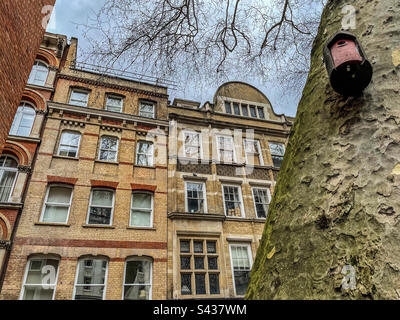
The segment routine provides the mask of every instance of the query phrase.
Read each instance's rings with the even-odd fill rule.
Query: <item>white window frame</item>
[[[61,261],[59,258],[49,255],[39,254],[40,255],[35,254],[27,259],[23,281],[20,293],[19,300],[23,300],[24,294],[25,293],[26,281],[28,274],[31,262],[31,261],[38,260],[50,259],[57,260],[58,262],[58,266],[57,266],[55,283],[50,285],[46,284],[46,285],[50,286],[54,286],[52,300],[54,300],[56,292],[59,274],[59,270]],[[38,286],[39,284],[34,285],[31,284],[27,286]],[[40,284],[41,286],[44,284]]]
[[[69,100],[69,104],[72,105],[82,107],[88,107],[88,104],[90,92],[83,89],[72,89],[70,95]],[[84,106],[72,103],[71,102],[72,98],[74,93],[77,93],[86,94],[86,98],[85,102],[86,104]],[[76,100],[79,101],[84,101],[82,100]]]
[[[188,135],[198,135],[199,139],[199,153],[198,158],[193,158],[194,159],[202,159],[203,157],[202,137],[202,133],[200,133],[194,130],[184,130],[183,133],[183,149],[185,159],[186,157],[186,143],[185,143],[187,134]],[[193,147],[195,146],[191,146],[189,147]],[[188,158],[191,159],[193,159],[192,158]]]
[[[119,148],[119,139],[117,136],[103,135],[100,137],[100,141],[98,155],[98,160],[100,161],[111,162],[113,163],[118,162]],[[117,140],[116,149],[117,150],[107,149],[102,149],[102,140],[108,138],[112,138]],[[116,152],[114,160],[104,160],[100,159],[101,153],[102,150]]]
[[[113,196],[112,203],[110,219],[110,223],[108,224],[99,224],[102,226],[112,226],[113,224],[113,216],[115,205],[115,190],[110,188],[105,188],[95,187],[91,189],[87,214],[86,224],[89,225],[99,225],[97,224],[91,224],[89,223],[90,213],[90,209],[92,205],[92,200],[94,191],[107,191],[112,192]],[[95,206],[97,207],[106,208],[110,208],[107,206]]]
[[[154,102],[146,101],[139,101],[139,111],[138,113],[140,117],[148,118],[151,119],[155,119],[155,104]],[[142,111],[141,109],[142,105],[152,105],[153,109],[152,113],[152,117],[143,116],[141,113]]]
[[[188,205],[187,188],[187,184],[190,183],[198,184],[202,184],[203,188],[204,200],[203,198],[204,204],[204,212],[202,213],[196,213],[199,214],[207,214],[208,212],[207,200],[207,196],[206,183],[201,181],[197,181],[187,180],[189,181],[185,181],[184,185],[185,199],[185,211],[188,212]]]
[[[107,265],[106,266],[105,276],[104,279],[104,284],[102,285],[98,284],[90,285],[89,286],[104,286],[102,300],[104,301],[106,296],[106,292],[108,279],[109,261],[109,260],[104,257],[88,256],[84,256],[86,257],[81,257],[78,259],[74,284],[73,294],[72,296],[72,300],[75,300],[77,286],[88,286],[87,284],[77,284],[78,279],[79,275],[80,261],[83,260],[101,260],[106,261]]]
[[[222,198],[224,210],[224,214],[226,217],[238,219],[246,217],[244,207],[243,201],[242,190],[241,185],[237,184],[222,184]],[[241,212],[241,217],[229,216],[227,215],[226,211],[226,207],[224,193],[224,187],[235,187],[239,189],[240,206]]]
[[[16,172],[16,174],[11,188],[10,193],[7,200],[7,203],[9,203],[11,199],[14,192],[15,185],[18,178],[19,174],[18,168],[19,162],[17,158],[11,155],[7,154],[0,154],[0,158],[3,157],[7,158],[8,156],[17,162],[17,167],[15,168],[6,167],[2,166],[0,168],[0,182],[4,171],[9,171]]]
[[[282,163],[286,152],[286,148],[285,144],[281,142],[269,141],[268,143],[269,151],[271,156],[272,162],[273,167],[276,168],[281,168],[279,167],[275,167],[274,163],[273,162],[273,156],[277,156],[282,157],[282,162],[280,163]],[[283,155],[273,154],[271,148],[271,144],[282,145],[284,150],[284,151]]]
[[[264,164],[260,142],[259,140],[253,139],[246,139],[248,138],[244,139],[243,144],[245,156],[246,164],[249,164],[246,149],[246,143],[249,142],[255,142],[257,145],[259,156],[260,165],[263,166]],[[255,163],[251,164],[254,165],[254,164]]]
[[[66,221],[64,222],[59,223],[55,222],[46,222],[44,223],[60,224],[64,224],[68,223],[69,218],[70,214],[73,196],[73,192],[74,190],[73,186],[62,184],[52,184],[47,187],[45,198],[44,201],[42,208],[40,219],[40,222],[44,222],[43,220],[46,207],[48,203],[48,197],[50,192],[50,189],[54,187],[60,187],[68,189],[71,189],[71,193],[70,198],[68,205],[68,212],[66,217]],[[49,203],[53,206],[60,207],[66,207],[67,205],[66,204],[54,203]]]
[[[122,300],[124,300],[125,296],[125,286],[128,285],[133,285],[131,284],[126,284],[126,275],[127,263],[130,261],[149,261],[150,263],[150,281],[149,300],[148,298],[149,301],[152,300],[153,279],[153,266],[154,260],[149,257],[137,256],[133,256],[135,257],[128,257],[125,262],[124,271],[123,281]],[[139,284],[142,285],[144,284]]]
[[[236,290],[235,279],[233,262],[232,247],[247,247],[249,259],[250,272],[251,272],[253,263],[253,258],[252,254],[251,245],[250,243],[234,243],[236,244],[231,244],[229,245],[230,259],[231,268],[233,285],[234,291],[234,295],[237,297],[245,297],[241,295],[237,295]]]
[[[227,138],[231,139],[233,155],[233,161],[231,162],[225,162],[225,159],[223,163],[235,163],[237,162],[235,146],[234,141],[234,137],[233,137],[229,135],[217,135],[216,138],[217,156],[218,163],[219,162],[221,162],[220,150],[219,139],[222,138]]]
[[[122,113],[123,111],[123,106],[124,102],[122,97],[110,94],[108,94],[106,98],[106,108],[105,108],[107,111],[114,112]],[[108,103],[109,99],[120,100],[120,110],[118,111],[113,111],[108,109]]]
[[[60,156],[60,148],[62,144],[62,137],[64,133],[70,133],[74,134],[79,135],[79,139],[77,147],[76,155],[75,157],[65,156],[68,157],[73,158],[77,158],[79,157],[79,153],[81,140],[82,134],[78,131],[63,130],[61,134],[58,146],[57,155]],[[72,147],[70,146],[75,147],[72,145],[63,145],[65,146]]]
[[[137,142],[136,151],[136,156],[135,165],[139,166],[150,167],[154,167],[154,154],[155,150],[154,145],[155,145],[153,141],[142,140],[138,140]],[[148,164],[147,166],[140,164],[138,164],[139,147],[140,143],[148,143],[152,145],[152,152],[150,157],[149,158]],[[139,153],[142,154],[144,153]]]
[[[27,84],[31,85],[40,86],[45,86],[48,78],[49,72],[49,65],[43,61],[41,60],[35,60],[30,73]],[[44,82],[45,83],[35,83],[37,72],[38,72],[36,67],[41,65],[43,66],[47,69],[46,76]]]
[[[29,108],[33,110],[33,114],[34,116],[33,120],[31,124],[30,131],[28,135],[21,137],[29,137],[32,132],[33,126],[36,119],[36,110],[33,104],[30,103],[26,101],[21,101],[21,103],[17,109],[17,111],[14,116],[13,122],[9,132],[10,135],[21,136],[18,133],[24,114],[28,114],[27,112],[23,113],[25,108]],[[22,107],[22,111],[18,111],[21,109]]]
[[[256,204],[254,194],[254,190],[265,190],[267,191],[268,205],[270,205],[272,197],[271,196],[270,188],[266,187],[260,187],[254,186],[256,187],[252,187],[251,189],[253,201],[255,213],[255,217],[258,219],[265,220],[268,218],[268,211],[266,214],[266,218],[262,218],[258,217],[257,212]]]
[[[154,224],[154,193],[150,191],[133,190],[131,196],[130,216],[129,227],[140,228],[153,228]],[[148,211],[147,209],[141,208],[133,208],[133,196],[135,193],[138,194],[147,194],[151,195],[151,204],[150,221],[150,225],[148,226],[137,226],[133,225],[132,220],[132,211],[135,209],[139,211]]]

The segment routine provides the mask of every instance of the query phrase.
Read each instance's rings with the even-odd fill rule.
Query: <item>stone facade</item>
[[[138,299],[241,298],[261,236],[279,168],[280,155],[271,149],[271,142],[285,147],[293,119],[275,114],[269,101],[258,89],[243,83],[226,83],[217,90],[213,102],[205,104],[179,99],[169,104],[167,87],[104,74],[81,67],[77,60],[78,39],[72,38],[68,45],[66,37],[47,33],[36,58],[46,65],[47,76],[41,85],[28,83],[23,101],[36,110],[30,136],[9,135],[3,156],[9,155],[18,160],[18,175],[8,202],[0,206],[0,259],[7,261],[0,299]],[[44,280],[53,285],[45,291],[41,286]],[[16,234],[10,234],[20,212]]]
[[[55,0],[26,0],[22,1],[8,0],[2,0],[0,3],[0,24],[1,28],[0,37],[0,111],[1,115],[0,122],[0,153],[1,153],[15,114],[26,84],[28,77],[44,35],[43,21],[46,21],[50,12],[46,6],[54,5]]]
[[[271,200],[279,168],[274,166],[269,144],[271,142],[286,144],[293,120],[282,115],[275,114],[268,99],[258,90],[244,83],[234,82],[222,85],[215,94],[213,103],[207,103],[201,107],[191,101],[177,100],[169,107],[170,122],[168,180],[168,299],[201,298],[242,298],[248,275],[264,228],[265,218],[259,216],[262,211],[256,213],[253,190],[269,190],[267,203]],[[244,144],[246,140],[257,141],[259,155],[255,161],[246,156]],[[221,150],[232,150],[234,157],[222,158],[218,137],[227,137],[232,141]],[[223,201],[231,196],[225,191],[231,186],[236,190],[239,203],[237,209],[228,209],[235,206],[232,201]],[[202,190],[194,193],[189,189],[200,186]],[[216,250],[212,248],[210,253],[207,247],[209,243],[216,246]],[[189,137],[194,135],[198,138],[191,141]],[[239,253],[244,255],[241,260],[237,259]],[[238,261],[243,263],[242,267],[238,265]],[[190,245],[189,249],[181,248]]]

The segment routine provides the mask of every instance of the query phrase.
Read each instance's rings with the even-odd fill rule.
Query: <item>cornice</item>
[[[134,88],[127,86],[109,83],[101,81],[85,78],[64,74],[58,74],[57,78],[62,79],[68,80],[76,82],[83,83],[96,86],[100,86],[118,90],[125,91],[133,92],[150,96],[161,98],[168,99],[168,94],[159,93],[146,90],[142,89]]]

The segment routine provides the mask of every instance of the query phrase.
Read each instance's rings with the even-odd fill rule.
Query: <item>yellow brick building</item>
[[[41,118],[40,143],[27,184],[27,192],[17,230],[14,238],[0,295],[0,299],[89,299],[93,300],[217,298],[242,298],[246,289],[250,270],[262,232],[293,119],[275,114],[267,97],[257,89],[247,84],[236,82],[227,83],[218,88],[213,100],[204,104],[181,99],[169,102],[167,85],[136,80],[77,61],[78,40],[73,38],[64,49],[56,67],[51,70],[53,84]]]

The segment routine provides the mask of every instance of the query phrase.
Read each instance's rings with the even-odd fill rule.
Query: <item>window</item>
[[[224,162],[234,162],[235,160],[235,155],[234,151],[233,138],[229,136],[218,136],[217,138],[218,156],[218,160]]]
[[[139,111],[139,116],[149,118],[155,118],[155,108],[154,103],[148,102],[140,102]]]
[[[24,278],[22,289],[20,297],[21,300],[52,300],[54,299],[57,280],[59,260],[54,258],[44,257],[34,257],[29,259],[27,265],[25,273]],[[49,278],[49,274],[54,275]]]
[[[81,135],[80,133],[64,131],[61,136],[58,152],[58,155],[61,156],[74,157],[75,159],[78,155],[78,151],[80,142]]]
[[[256,107],[254,106],[250,106],[250,113],[251,117],[257,118],[257,116]]]
[[[152,278],[152,262],[150,259],[142,258],[130,258],[126,263],[125,269],[124,288],[123,292],[124,300],[151,300]]]
[[[117,97],[113,96],[108,96],[107,99],[106,106],[106,110],[114,112],[122,112],[122,108],[123,102],[122,98]]]
[[[258,109],[258,115],[260,119],[265,119],[264,109],[265,108],[261,107],[256,108]]]
[[[225,211],[225,215],[231,217],[243,217],[242,199],[240,187],[239,186],[227,185],[223,185],[224,207]]]
[[[206,295],[216,295],[220,294],[219,274],[219,256],[217,250],[217,241],[209,239],[182,239],[180,242],[180,281],[181,295],[183,296]]]
[[[112,217],[114,204],[114,192],[110,190],[102,189],[93,189],[91,194],[88,219],[87,223],[97,225],[111,225],[112,221]]]
[[[132,196],[131,209],[130,225],[134,227],[153,227],[153,194],[148,192],[133,192]]]
[[[140,141],[138,142],[137,151],[136,163],[137,165],[146,166],[153,166],[153,143],[151,142],[144,141]]]
[[[105,287],[107,275],[107,271],[108,261],[102,258],[87,258],[83,259],[80,259],[78,263],[73,298],[75,300],[103,300],[105,293]]]
[[[59,185],[53,185],[55,186],[50,186],[47,190],[46,196],[41,218],[41,222],[54,223],[67,223],[71,204],[72,194],[72,187]]]
[[[106,136],[101,137],[99,156],[99,160],[106,161],[115,162],[117,161],[118,143],[118,138],[116,137]]]
[[[16,179],[18,171],[18,161],[14,158],[10,156],[6,155],[0,157],[0,202],[8,202],[14,186]]]
[[[274,167],[279,168],[281,167],[281,164],[283,160],[285,152],[285,148],[284,144],[280,143],[269,143],[270,149]]]
[[[89,93],[81,90],[77,90],[75,89],[73,90],[72,90],[69,102],[69,104],[83,107],[87,107],[88,103],[88,101]]]
[[[231,114],[232,114],[232,110],[231,103],[229,102],[225,102],[225,107],[226,113]]]
[[[268,213],[269,205],[271,197],[269,189],[265,188],[253,188],[253,197],[255,209],[257,217],[258,218],[266,218]]]
[[[248,112],[248,108],[247,105],[242,105],[242,115],[247,117],[249,116]]]
[[[184,151],[185,157],[198,159],[202,156],[201,155],[200,134],[196,132],[184,132]]]
[[[248,285],[250,276],[251,266],[251,253],[249,245],[231,245],[230,247],[232,268],[235,293],[238,296],[244,296],[246,292]]]
[[[46,64],[40,61],[35,61],[35,62],[33,66],[28,80],[28,84],[31,84],[40,86],[44,86],[46,82],[48,74],[48,68]]]
[[[11,127],[10,131],[10,135],[23,136],[29,136],[31,132],[35,117],[36,113],[32,105],[25,102],[23,102],[18,108]]]
[[[186,211],[192,213],[206,213],[206,195],[205,184],[201,182],[200,183],[194,182],[187,182],[185,183],[186,189]]]
[[[238,103],[233,103],[233,108],[235,116],[236,115],[240,115],[240,108]]]
[[[261,152],[260,144],[258,140],[253,140],[245,139],[244,141],[244,145],[246,161],[247,164],[256,166],[263,165],[263,160]]]

